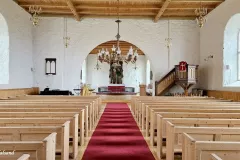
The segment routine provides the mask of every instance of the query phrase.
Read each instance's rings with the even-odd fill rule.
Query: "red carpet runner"
[[[83,160],[155,160],[137,125],[133,117],[127,104],[121,103],[109,103],[105,109],[104,113],[103,113],[95,131],[83,156]]]

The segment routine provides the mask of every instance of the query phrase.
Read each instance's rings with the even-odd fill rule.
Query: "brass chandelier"
[[[207,20],[206,18],[207,12],[207,8],[204,8],[202,5],[202,1],[201,4],[200,8],[196,9],[195,12],[195,13],[197,17],[196,19],[199,26],[201,29],[203,27]]]
[[[30,6],[29,8],[29,12],[33,15],[32,16],[30,20],[32,21],[33,25],[33,26],[37,26],[40,20],[39,14],[41,13],[42,9],[41,7],[37,6]]]
[[[116,36],[117,42],[117,47],[113,46],[111,50],[111,53],[109,53],[108,49],[103,49],[100,51],[99,49],[98,55],[98,59],[101,63],[105,62],[110,64],[111,63],[112,63],[117,66],[121,65],[120,64],[119,62],[123,62],[123,61],[128,64],[130,62],[134,64],[135,63],[136,63],[138,56],[137,49],[134,51],[132,46],[130,46],[129,52],[128,52],[126,57],[125,57],[121,54],[120,43],[120,39],[121,37],[119,33],[121,20],[119,18],[119,0],[117,0],[118,2],[118,11],[117,16],[118,14],[118,19],[114,22],[116,22],[118,27],[118,31]]]

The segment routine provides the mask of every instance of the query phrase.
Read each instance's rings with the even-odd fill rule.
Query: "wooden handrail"
[[[175,72],[175,67],[166,74],[158,81],[155,82],[156,86],[157,85],[170,75],[172,72]]]
[[[175,81],[175,68],[174,68],[164,76],[158,81],[155,82],[155,95],[157,96],[162,94],[163,93],[173,85]]]

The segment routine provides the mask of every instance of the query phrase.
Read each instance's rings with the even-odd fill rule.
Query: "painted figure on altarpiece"
[[[120,61],[117,63],[118,62],[112,63],[110,65],[110,71],[109,76],[110,80],[110,84],[121,84],[123,83],[122,78],[123,80],[123,63],[124,62]]]

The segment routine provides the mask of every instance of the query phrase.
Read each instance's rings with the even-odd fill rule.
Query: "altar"
[[[98,91],[97,94],[100,95],[136,95],[135,90],[135,88],[133,87],[127,87],[123,84],[111,84],[107,86],[104,86],[98,87]]]

